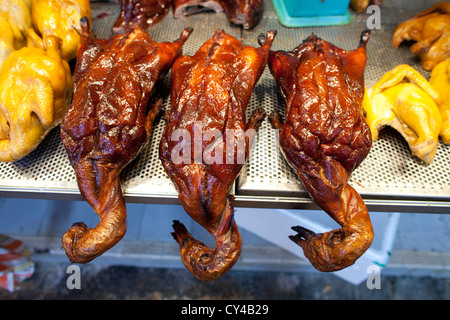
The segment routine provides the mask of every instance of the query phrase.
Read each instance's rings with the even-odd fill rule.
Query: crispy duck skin
[[[160,108],[160,103],[149,103],[156,82],[166,73],[177,56],[182,53],[180,49],[192,30],[186,28],[177,41],[160,43],[154,42],[142,28],[137,27],[124,34],[117,35],[108,40],[93,38],[89,31],[87,20],[82,18],[82,35],[74,75],[74,91],[72,103],[61,124],[61,137],[76,175],[79,188],[82,195],[93,208],[100,219],[98,225],[90,230],[84,223],[76,223],[64,235],[62,241],[67,255],[72,262],[86,263],[97,257],[116,244],[126,233],[126,208],[120,184],[120,173],[127,164],[136,157],[149,138],[153,122]]]
[[[262,0],[174,0],[174,17],[178,18],[182,16],[186,16],[204,11],[211,10],[217,13],[220,12],[225,11],[228,21],[232,24],[241,26],[245,29],[250,29],[257,25],[261,19],[263,10],[263,5]]]
[[[164,168],[179,192],[179,198],[186,212],[216,239],[216,247],[211,249],[191,236],[181,222],[175,221],[173,236],[180,246],[182,260],[187,269],[197,278],[204,281],[211,281],[218,278],[229,270],[238,259],[241,249],[241,238],[234,217],[234,213],[229,190],[248,157],[251,143],[251,135],[245,136],[244,149],[239,151],[238,135],[255,133],[265,116],[264,111],[260,108],[255,109],[247,122],[245,113],[254,87],[266,66],[270,48],[275,36],[275,31],[269,31],[265,39],[262,34],[258,39],[261,47],[244,46],[241,42],[222,30],[217,30],[213,37],[205,42],[193,56],[180,56],[175,62],[172,69],[171,109],[166,113],[167,124],[160,141],[160,158]],[[177,161],[179,139],[176,133],[181,130],[189,132],[184,143],[193,146],[189,152],[187,147],[183,152],[187,157]],[[203,143],[199,145],[201,160],[194,148],[198,141],[195,137],[199,132],[203,133]],[[216,131],[215,140],[205,136]],[[229,129],[233,131],[235,139],[231,135]]]
[[[223,8],[219,0],[173,0],[173,10],[175,18],[179,18],[183,16],[187,16],[205,11],[223,12]]]
[[[157,23],[162,20],[169,10],[171,5],[172,0],[119,0],[121,7],[120,13],[113,27],[113,33],[118,34],[126,32],[129,27],[134,27],[139,26],[145,29]]]
[[[443,61],[450,56],[450,1],[442,1],[435,4],[398,25],[394,31],[392,43],[397,49],[403,41],[414,41],[415,43],[410,47],[410,51],[418,56],[421,60],[422,66],[425,70],[432,70],[439,62]]]
[[[258,24],[262,17],[263,7],[263,0],[221,0],[222,5],[229,21],[233,24],[237,25],[241,25],[245,29],[251,29]]]
[[[366,63],[366,44],[369,38],[369,31],[362,33],[360,47],[351,51],[345,51],[319,38],[313,34],[291,52],[277,51],[270,53],[269,66],[286,105],[286,114],[284,124],[280,114],[275,113],[270,116],[271,123],[280,131],[279,141],[282,152],[290,165],[302,181],[313,200],[343,228],[319,234],[298,226],[292,228],[299,233],[289,238],[301,246],[305,255],[317,270],[326,272],[340,270],[353,264],[369,247],[373,238],[373,230],[368,211],[361,197],[348,183],[352,171],[361,163],[368,153],[372,143],[370,130],[362,114],[362,103],[364,92],[364,71]]]

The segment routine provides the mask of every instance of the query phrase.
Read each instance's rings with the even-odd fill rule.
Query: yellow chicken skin
[[[427,9],[417,14],[410,19],[399,24],[394,31],[392,43],[397,49],[403,41],[414,41],[415,43],[410,46],[410,51],[415,54],[421,59],[422,67],[429,71],[433,69],[435,65],[444,60],[450,56],[450,1],[442,1],[436,3]]]
[[[371,130],[373,140],[378,139],[378,132],[385,126],[390,126],[399,132],[405,139],[408,143],[413,155],[416,156],[426,163],[431,163],[434,159],[435,154],[437,150],[439,139],[439,134],[441,127],[441,116],[436,103],[439,101],[439,95],[437,91],[433,89],[430,83],[414,69],[408,65],[399,65],[387,73],[371,88],[366,91],[363,103],[363,108],[366,118]]]
[[[10,54],[3,64],[0,76],[0,161],[9,162],[18,160],[32,152],[44,138],[52,128],[58,125],[69,106],[73,89],[72,79],[68,63],[61,58],[59,39],[54,36],[48,36],[44,43],[45,48],[31,47],[42,42],[33,40],[39,39],[33,29],[29,29],[28,45]]]
[[[3,17],[9,24],[14,36],[14,41],[13,45],[16,50],[22,47],[26,44],[26,32],[32,25],[30,9],[30,0],[0,0],[0,13]]]
[[[440,95],[440,99],[438,103],[439,110],[441,114],[442,122],[442,127],[440,133],[441,138],[444,144],[450,144],[450,58],[448,58],[441,62],[433,68],[430,78],[430,82],[433,87]]]
[[[0,70],[4,61],[9,55],[11,53],[15,50],[14,47],[14,35],[13,30],[5,13],[0,13],[0,30],[2,31],[0,34]]]
[[[76,57],[76,52],[81,36],[80,18],[86,16],[92,26],[90,0],[31,0],[31,9],[33,25],[40,35],[44,38],[50,35],[58,36],[62,41],[61,48],[63,57],[66,61],[70,61]]]
[[[30,0],[0,0],[0,68],[7,56],[15,50],[19,49],[26,44],[25,34],[27,29],[28,29],[32,26],[30,8]]]

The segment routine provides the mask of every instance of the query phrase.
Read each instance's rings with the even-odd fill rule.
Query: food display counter
[[[368,156],[352,175],[350,183],[362,196],[370,211],[380,211],[450,213],[450,165],[450,148],[440,142],[434,161],[430,164],[425,164],[412,155],[405,140],[394,129],[386,128],[381,131],[379,139],[375,141]],[[175,19],[171,10],[162,21],[149,28],[148,32],[155,41],[172,41],[178,38],[184,27],[192,27],[194,31],[183,47],[183,53],[193,54],[205,40],[212,36],[216,29],[222,29],[249,45],[257,46],[257,36],[270,30],[277,30],[277,35],[271,50],[291,50],[312,33],[344,49],[351,50],[357,46],[361,32],[366,28],[370,14],[352,12],[353,22],[338,26],[316,26],[297,28],[289,28],[281,25],[271,1],[265,0],[263,19],[252,31],[229,25],[225,15],[209,12]],[[236,181],[232,191],[235,207],[302,209],[317,209],[301,183],[279,152],[277,132],[266,118],[261,126],[249,160]],[[0,197],[82,200],[73,170],[59,136],[58,126],[50,133],[34,152],[20,160],[10,163],[0,163]],[[367,48],[367,66],[365,72],[366,87],[374,85],[383,74],[400,64],[409,64],[428,79],[431,73],[424,70],[416,56],[410,52],[408,46],[392,47],[392,36],[394,28],[401,22],[434,3],[435,1],[387,1],[382,6],[379,29],[373,29]],[[122,185],[127,202],[169,204],[179,204],[175,188],[167,176],[159,160],[158,147],[165,123],[164,119],[160,119],[155,126],[149,143],[136,159],[126,167],[122,174]],[[283,112],[284,104],[277,90],[273,77],[266,68],[253,93],[248,109],[248,114],[259,105],[269,114],[274,111]],[[113,2],[91,1],[93,22],[93,32],[96,37],[105,38],[111,36],[111,29],[119,13],[119,4]],[[170,72],[166,77],[162,87],[166,110],[169,104]]]
[[[289,51],[301,44],[305,38],[313,34],[345,50],[355,49],[359,44],[361,33],[368,28],[372,30],[367,46],[367,64],[365,70],[365,84],[368,89],[374,86],[387,72],[404,63],[418,71],[425,79],[429,79],[431,73],[423,68],[419,59],[411,52],[408,43],[395,48],[392,42],[394,30],[400,23],[432,5],[437,1],[384,1],[380,11],[357,13],[348,8],[346,23],[335,25],[315,25],[298,27],[287,27],[281,21],[277,7],[281,1],[264,0],[262,20],[252,29],[248,30],[230,24],[224,13],[206,12],[175,18],[171,9],[163,19],[146,30],[155,42],[174,41],[187,26],[194,30],[183,46],[183,54],[194,55],[201,45],[220,29],[240,40],[246,45],[258,47],[258,36],[274,29],[278,33],[270,49]],[[335,274],[356,284],[368,277],[366,269],[372,265],[385,266],[389,260],[400,213],[450,213],[450,148],[440,140],[436,154],[432,162],[428,164],[413,156],[407,141],[394,129],[388,127],[381,129],[379,138],[374,140],[368,156],[352,173],[350,183],[362,197],[370,213],[376,237],[372,245],[354,265]],[[333,228],[326,214],[314,215],[314,210],[322,211],[309,195],[302,183],[281,154],[278,141],[278,132],[266,117],[260,126],[248,160],[230,191],[236,211],[235,219],[238,225],[296,256],[303,257],[298,245],[288,238],[291,226],[300,225],[318,232],[325,232]],[[78,188],[76,176],[60,137],[60,129],[56,126],[32,153],[14,162],[0,162],[0,197],[60,200],[84,200]],[[159,158],[159,145],[166,123],[164,117],[160,117],[153,127],[150,140],[135,159],[121,172],[121,185],[127,203],[179,205],[178,193],[165,171]],[[267,66],[253,91],[247,110],[247,118],[259,106],[269,115],[274,112],[284,115],[285,103]],[[119,3],[112,1],[91,1],[92,17],[92,32],[96,38],[108,38],[112,36],[112,29],[120,11]],[[111,249],[112,254],[134,256],[151,251],[153,247],[126,240]],[[179,260],[178,245],[162,243],[163,251],[159,247],[146,256],[157,256],[159,261]],[[171,75],[170,70],[158,88],[166,111],[170,106]],[[257,255],[258,259],[272,263],[263,249]],[[254,261],[248,252],[240,261]],[[60,238],[54,241],[60,247]]]

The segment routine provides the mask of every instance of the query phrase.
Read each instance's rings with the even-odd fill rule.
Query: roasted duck
[[[54,36],[47,37],[43,42],[31,27],[27,33],[28,45],[10,54],[4,62],[0,76],[0,161],[16,161],[31,153],[52,129],[58,125],[70,104],[73,86],[69,65],[62,57],[60,49],[60,40]]]
[[[228,20],[231,24],[240,25],[245,29],[250,29],[257,25],[262,16],[263,8],[262,0],[174,0],[174,17],[177,18],[209,10],[209,11],[220,12],[225,11]]]
[[[179,198],[186,212],[197,222],[216,238],[216,246],[213,250],[192,237],[181,223],[175,221],[173,236],[180,245],[182,261],[189,271],[197,278],[204,281],[211,281],[218,278],[230,269],[238,259],[241,248],[241,239],[235,220],[229,190],[248,157],[251,141],[265,115],[262,109],[256,109],[247,122],[245,114],[247,105],[254,87],[266,66],[270,48],[276,33],[271,31],[259,38],[260,48],[245,46],[239,41],[221,30],[217,30],[215,35],[201,46],[194,56],[182,56],[176,60],[172,68],[171,108],[166,117],[167,125],[163,133],[160,144],[160,158],[164,168],[179,192]]]
[[[152,125],[161,104],[148,104],[155,84],[169,69],[174,60],[181,52],[182,45],[191,33],[190,29],[184,30],[179,40],[172,42],[157,43],[152,40],[144,29],[137,27],[130,28],[128,32],[113,36],[110,40],[96,39],[90,34],[87,19],[81,19],[82,34],[74,76],[74,89],[73,102],[61,124],[61,137],[76,175],[81,194],[94,209],[100,219],[99,225],[91,229],[83,223],[76,223],[63,236],[63,247],[72,262],[85,263],[95,258],[113,246],[124,236],[126,229],[126,208],[120,184],[120,172],[139,152],[149,139]]]
[[[245,29],[250,29],[257,25],[260,20],[262,16],[263,8],[263,0],[221,0],[222,5],[229,21],[233,24],[237,25],[241,25]]]
[[[399,65],[384,75],[373,87],[368,89],[363,102],[363,108],[365,112],[367,121],[371,129],[373,141],[378,139],[378,134],[381,129],[386,126],[390,126],[399,132],[405,139],[409,145],[413,155],[428,163],[432,162],[438,147],[440,128],[441,130],[441,116],[437,105],[436,104],[439,100],[439,94],[431,85],[428,81],[409,65]]]
[[[175,18],[179,18],[183,16],[187,16],[198,13],[206,11],[223,12],[223,8],[219,0],[173,0],[173,10]]]
[[[434,67],[431,73],[430,82],[433,87],[439,94],[439,101],[437,102],[439,110],[441,115],[442,123],[440,135],[444,144],[449,145],[450,143],[450,57],[441,62]]]
[[[120,14],[113,27],[113,32],[117,34],[124,33],[130,27],[139,26],[145,29],[155,24],[164,18],[164,17],[169,10],[171,5],[171,0],[119,0],[121,7]]]
[[[80,21],[81,17],[86,17],[91,20],[91,9],[89,0],[31,0],[31,9],[33,26],[44,39],[49,35],[54,35],[60,38],[62,42],[61,47],[64,60],[70,61],[75,58],[78,45],[80,41],[80,32],[81,34]]]
[[[360,47],[351,51],[345,51],[319,38],[313,34],[291,52],[279,51],[271,52],[269,59],[269,66],[286,105],[286,113],[284,123],[280,114],[274,112],[270,117],[272,124],[280,130],[279,140],[281,149],[287,161],[302,181],[313,200],[343,227],[320,235],[298,226],[292,228],[299,233],[289,238],[302,247],[304,253],[314,267],[321,271],[336,271],[352,265],[370,246],[373,238],[373,231],[368,211],[361,197],[348,183],[351,173],[363,160],[370,150],[372,141],[370,130],[363,116],[361,106],[364,93],[364,72],[366,61],[366,44],[369,38],[369,31],[362,32]]]
[[[422,66],[425,70],[432,70],[434,66],[445,59],[450,56],[450,1],[443,1],[437,3],[429,8],[417,14],[410,19],[402,23],[395,29],[393,37],[393,44],[397,49],[403,41],[412,41],[416,42],[410,48],[411,52],[418,55],[421,60]]]
[[[369,5],[373,4],[374,5],[381,6],[383,0],[351,0],[350,2],[350,6],[355,12],[360,13],[365,12]]]

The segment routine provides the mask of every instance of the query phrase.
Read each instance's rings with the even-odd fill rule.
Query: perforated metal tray
[[[381,131],[379,139],[375,141],[369,155],[353,174],[350,182],[365,199],[392,199],[405,200],[409,199],[450,200],[450,171],[448,165],[450,157],[450,147],[440,143],[436,156],[432,164],[426,165],[412,155],[405,140],[394,130],[387,127]],[[278,151],[277,133],[268,122],[264,122],[259,133],[258,140],[249,162],[238,181],[237,194],[256,195],[266,194],[282,196],[306,196],[306,190]],[[381,14],[381,29],[373,30],[367,47],[368,59],[365,75],[366,87],[372,86],[388,71],[400,64],[409,64],[421,73],[425,78],[429,79],[430,74],[421,67],[420,62],[409,50],[406,45],[396,49],[391,45],[393,32],[398,23],[407,19],[416,13],[430,6],[434,1],[394,1],[383,3]],[[366,27],[366,22],[369,15],[364,14],[356,15],[353,23],[345,26],[304,28],[280,28],[277,21],[271,17],[266,17],[264,24],[258,27],[260,31],[276,28],[278,33],[272,49],[291,50],[312,33],[344,49],[351,50],[358,46],[360,34]],[[269,115],[274,109],[283,114],[284,110],[284,103],[274,87],[272,76],[267,68],[258,85],[250,109],[260,103]]]
[[[358,190],[372,210],[436,212],[450,213],[450,148],[440,143],[434,162],[430,165],[425,165],[412,156],[406,143],[400,135],[392,129],[387,128],[381,131],[380,138],[374,142],[368,157],[353,174],[350,183]],[[353,14],[354,20],[351,25],[303,28],[286,28],[279,23],[271,1],[265,0],[263,20],[254,30],[248,31],[229,25],[223,13],[203,13],[174,20],[171,12],[158,24],[148,29],[150,36],[156,41],[172,41],[178,38],[184,27],[193,27],[194,31],[183,47],[184,53],[194,54],[201,44],[212,36],[216,29],[222,29],[249,45],[257,46],[257,36],[272,29],[278,31],[272,50],[291,50],[312,33],[349,51],[358,45],[360,34],[366,27],[367,14]],[[266,207],[311,208],[316,207],[301,183],[279,153],[276,132],[266,119],[260,128],[257,141],[248,162],[238,178],[234,190],[236,206]],[[69,199],[82,199],[77,186],[75,176],[59,137],[59,128],[55,128],[34,152],[22,159],[13,163],[0,163],[0,197],[31,197]],[[419,62],[406,45],[396,49],[391,45],[392,33],[397,24],[431,5],[434,1],[402,1],[383,2],[381,17],[381,29],[373,31],[367,48],[368,62],[365,74],[367,86],[371,86],[386,72],[399,64],[408,63],[429,79],[429,73],[422,69]],[[162,119],[155,125],[151,140],[141,154],[122,171],[122,184],[127,201],[153,203],[178,203],[176,190],[164,171],[158,157],[158,145],[165,123]],[[248,115],[258,104],[269,114],[276,109],[283,114],[284,105],[267,67],[254,91],[248,110]],[[93,31],[97,37],[108,38],[119,11],[118,3],[92,2],[94,22]],[[165,108],[169,107],[170,72],[164,81]]]

